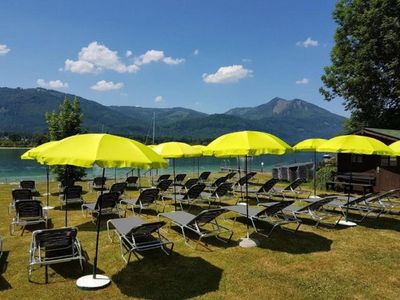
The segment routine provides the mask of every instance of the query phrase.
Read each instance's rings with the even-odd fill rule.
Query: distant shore
[[[34,147],[1,147],[0,145],[0,149],[30,149]]]

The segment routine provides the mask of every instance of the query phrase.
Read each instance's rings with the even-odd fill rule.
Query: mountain
[[[224,133],[241,130],[258,130],[272,133],[291,143],[310,137],[330,137],[341,131],[345,118],[332,113],[322,108],[300,99],[288,100],[280,98],[275,98],[264,104],[254,107],[234,108],[223,114],[206,114],[193,110],[180,107],[170,108],[148,108],[129,106],[105,106],[93,101],[78,97],[84,116],[84,128],[91,132],[104,132],[143,137],[151,135],[152,124],[154,114],[156,122],[156,136],[158,140],[174,139],[191,141],[210,140]],[[0,88],[0,132],[31,133],[42,133],[46,131],[45,113],[55,111],[66,96],[71,100],[76,96],[51,90],[40,88],[22,89]]]

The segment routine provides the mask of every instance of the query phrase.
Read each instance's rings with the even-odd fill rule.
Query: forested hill
[[[240,130],[258,130],[272,133],[291,143],[310,137],[330,137],[341,131],[345,118],[330,112],[322,108],[300,99],[288,100],[280,98],[275,98],[268,102],[256,107],[234,108],[223,114],[207,114],[193,110],[179,107],[173,108],[148,108],[129,106],[105,106],[93,101],[78,97],[84,114],[84,128],[91,132],[105,132],[133,136],[141,136],[143,141],[150,134],[154,115],[157,141],[169,139],[192,141],[210,140],[224,133]],[[19,88],[0,88],[0,133],[9,132],[34,134],[46,132],[47,128],[44,114],[56,110],[65,97],[72,99],[76,96],[40,88],[23,89]]]

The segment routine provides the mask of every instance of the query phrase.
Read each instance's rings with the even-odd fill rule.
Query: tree
[[[48,125],[49,133],[50,140],[59,140],[73,135],[78,134],[82,132],[81,126],[83,119],[83,113],[81,112],[80,103],[76,97],[71,103],[66,96],[64,100],[60,106],[58,112],[46,113],[46,121]],[[68,170],[68,174],[69,178],[75,180],[79,180],[87,174],[83,168],[69,166]],[[65,175],[66,166],[56,166],[52,168],[52,172],[56,174],[59,181],[63,180]]]
[[[345,109],[351,112],[351,116],[347,125],[349,129],[355,129],[361,127],[373,127],[400,129],[400,0],[340,0],[336,6],[333,17],[338,26],[335,33],[335,43],[331,52],[331,66],[325,67],[325,73],[321,78],[325,87],[320,88],[321,94],[329,101],[337,97],[343,97],[345,104]]]

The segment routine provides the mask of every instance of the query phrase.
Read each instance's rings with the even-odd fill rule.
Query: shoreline
[[[6,147],[0,146],[0,150],[3,149],[1,150],[8,149],[14,149],[12,150],[21,149],[31,149],[34,147]]]

